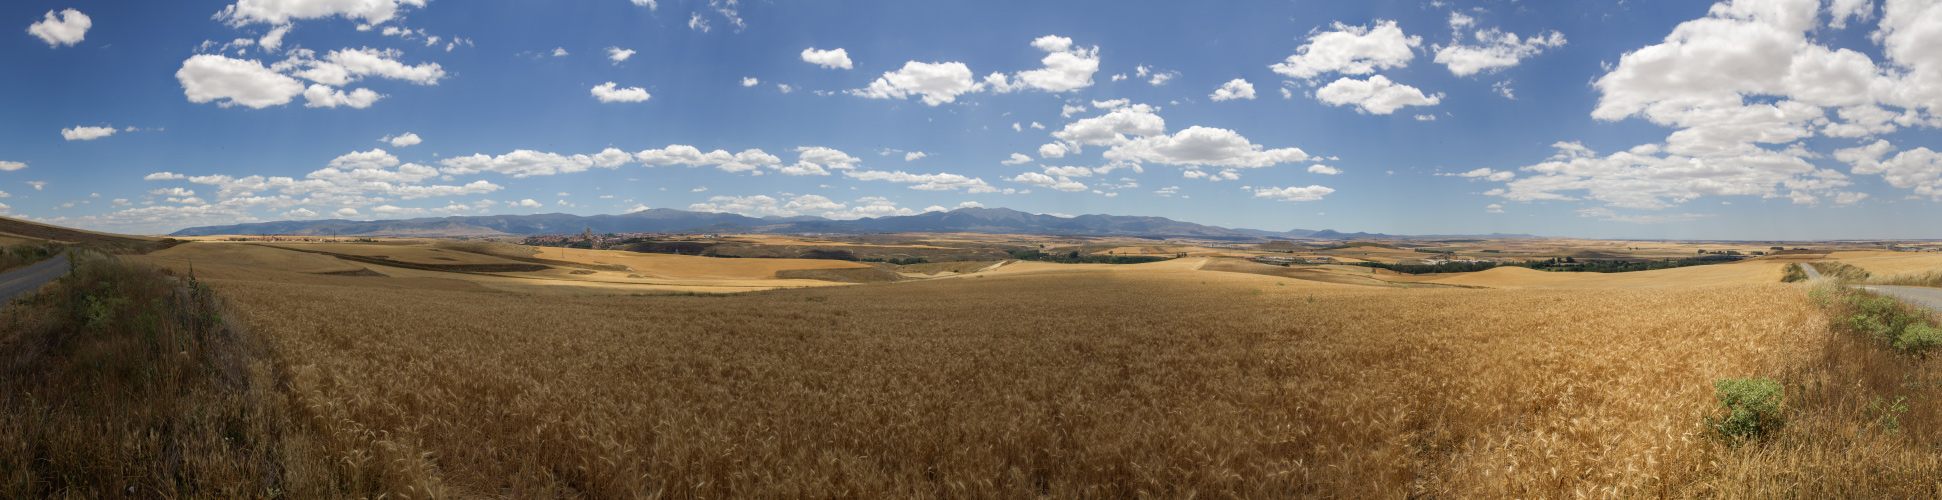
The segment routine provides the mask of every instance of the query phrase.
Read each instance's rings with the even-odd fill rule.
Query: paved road
[[[0,274],[0,305],[10,303],[13,299],[38,290],[41,286],[67,273],[71,267],[65,251],[64,253],[27,267]]]
[[[1942,311],[1942,289],[1898,286],[1862,286],[1862,288],[1871,292],[1892,296],[1905,302],[1938,311]]]
[[[1858,287],[1871,292],[1891,296],[1907,303],[1927,308],[1935,311],[1942,312],[1942,289],[1917,287],[1895,286],[1863,285]],[[1800,266],[1805,270],[1810,280],[1818,280],[1823,277],[1810,265],[1804,263]]]
[[[1809,280],[1816,280],[1823,279],[1821,275],[1813,266],[1808,263],[1799,263],[1798,265],[1804,270]]]

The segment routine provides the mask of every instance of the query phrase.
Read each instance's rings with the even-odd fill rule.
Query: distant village
[[[526,236],[520,244],[535,246],[589,248],[603,248],[645,241],[674,240],[717,239],[719,235],[715,234],[647,233],[616,233],[594,234],[590,228],[585,232],[578,234],[559,234]]]

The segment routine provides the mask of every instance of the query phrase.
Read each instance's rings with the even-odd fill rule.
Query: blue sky
[[[469,214],[619,213],[644,207],[857,218],[981,205],[1057,214],[1153,215],[1227,227],[1331,229],[1405,234],[1510,233],[1613,238],[1746,239],[1932,238],[1942,204],[1942,137],[1942,6],[1932,1],[1815,0],[1508,2],[796,2],[645,0],[242,0],[202,2],[19,1],[0,5],[0,23],[14,26],[0,57],[0,187],[7,215],[110,232],[163,233],[190,226],[291,219],[386,219]]]

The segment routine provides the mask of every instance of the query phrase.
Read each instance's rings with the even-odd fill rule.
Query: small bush
[[[1780,411],[1784,397],[1782,384],[1766,378],[1721,379],[1715,382],[1716,397],[1726,414],[1720,418],[1707,417],[1706,422],[1715,437],[1733,446],[1762,439],[1778,430],[1784,423]]]
[[[1800,264],[1797,263],[1787,264],[1783,270],[1782,282],[1789,283],[1800,282],[1809,279]]]
[[[1892,344],[1895,349],[1909,355],[1925,360],[1930,352],[1942,346],[1942,328],[1918,322],[1908,325]]]

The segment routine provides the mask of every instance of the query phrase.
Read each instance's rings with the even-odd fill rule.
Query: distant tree
[[[1703,254],[1708,253],[1704,250],[1702,249],[1697,251],[1697,254]]]

